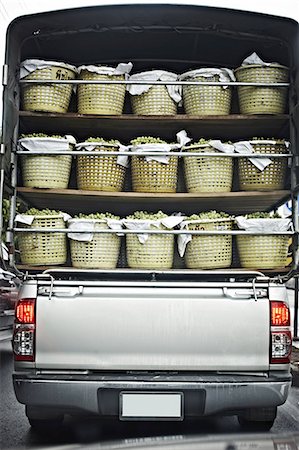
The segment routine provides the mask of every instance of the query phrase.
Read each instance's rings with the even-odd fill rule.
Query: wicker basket
[[[77,156],[77,176],[78,188],[84,190],[118,192],[122,190],[124,182],[126,169],[124,166],[117,164],[117,156],[98,156],[94,154],[90,154],[87,156]],[[119,147],[117,145],[107,144],[100,144],[94,148],[99,152],[104,151],[117,151]],[[84,148],[78,143],[79,150],[84,150]]]
[[[239,86],[238,91],[240,110],[241,114],[283,114],[286,108],[287,88],[244,86]],[[277,64],[269,66],[265,66],[252,64],[252,65],[241,66],[235,70],[236,79],[240,82],[280,83],[286,83],[288,80],[288,68],[284,66]]]
[[[96,269],[115,269],[117,265],[120,250],[121,238],[115,234],[97,234],[95,233],[91,241],[79,241],[70,239],[70,246],[72,265],[77,268]],[[109,228],[105,220],[94,220],[95,224],[95,229],[107,229]],[[70,224],[78,219],[71,219],[69,222]],[[80,223],[85,219],[79,219]]]
[[[175,156],[170,156],[167,165],[158,161],[152,160],[147,161],[145,156],[132,156],[131,161],[132,181],[133,191],[138,192],[143,192],[156,193],[154,192],[172,193],[176,192],[177,182],[178,158]],[[142,144],[137,147],[142,147]],[[134,152],[134,147],[131,148]]]
[[[152,86],[149,91],[139,95],[131,95],[131,102],[133,114],[140,115],[175,115],[177,112],[177,105],[175,101],[169,96],[166,86],[156,85],[158,86]]]
[[[187,115],[230,115],[232,91],[230,86],[224,89],[222,86],[201,86],[183,85],[183,103],[185,111]],[[188,77],[188,72],[180,77],[184,80],[204,82],[208,81],[217,82],[219,81],[219,76],[215,75],[208,78],[201,76],[196,76]]]
[[[72,93],[72,85],[38,84],[24,84],[22,88],[22,97],[23,109],[26,111],[36,111],[58,113],[67,113]],[[70,67],[61,63],[61,66],[51,66],[36,70],[25,77],[24,80],[49,80],[74,79],[76,75],[75,67],[72,71]]]
[[[31,155],[29,151],[27,156],[21,156],[21,160],[23,183],[25,187],[61,189],[66,189],[68,186],[72,161],[72,156],[68,155]],[[53,148],[54,150],[57,140],[56,137],[53,141]],[[41,138],[32,138],[32,140],[38,141]],[[69,144],[69,150],[72,150],[73,146]],[[51,140],[51,138],[47,138],[47,140]]]
[[[206,269],[229,268],[232,262],[232,236],[227,235],[216,235],[214,236],[192,236],[192,240],[187,245],[185,256],[185,263],[187,268],[196,269]],[[214,230],[231,230],[233,225],[232,219],[227,219],[210,219],[189,221],[187,229],[197,231],[205,230],[209,231]]]
[[[123,111],[126,89],[125,84],[115,85],[89,85],[78,85],[78,110],[79,114],[113,115],[121,115]],[[125,80],[125,75],[111,75],[99,74],[83,69],[80,74],[80,78],[83,80],[105,80],[109,81],[116,80]]]
[[[128,234],[126,237],[126,247],[127,263],[130,268],[139,269],[171,269],[173,264],[174,250],[174,235],[148,235],[148,238],[144,244],[140,242],[136,234]],[[153,230],[158,228],[153,226]],[[162,224],[161,228],[164,228]]]
[[[232,188],[233,174],[233,158],[220,156],[218,157],[194,157],[186,156],[184,159],[184,168],[186,185],[188,192],[194,193],[199,192],[230,192]],[[197,145],[191,145],[184,148],[185,151],[204,153],[204,152],[219,153],[217,150],[207,144],[199,144]]]
[[[237,244],[241,266],[245,268],[266,269],[272,269],[286,267],[287,262],[289,243],[289,235],[259,235],[253,236],[249,235],[245,236],[237,235]]]
[[[18,242],[22,264],[39,265],[58,265],[66,263],[67,255],[66,234],[62,233],[37,233],[23,232],[18,235]],[[65,228],[65,223],[61,215],[55,215],[51,216],[35,216],[31,226],[23,225],[24,228]]]
[[[238,165],[240,190],[247,191],[267,191],[283,189],[284,187],[287,164],[287,158],[273,158],[272,163],[266,167],[262,172],[246,158],[238,158]],[[271,140],[252,140],[250,142],[256,153],[268,153],[269,155],[272,153],[288,153],[285,142],[286,141],[280,140],[275,141]]]

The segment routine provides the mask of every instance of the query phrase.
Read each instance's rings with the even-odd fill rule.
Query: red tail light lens
[[[290,326],[290,314],[288,306],[283,302],[271,302],[271,326]]]
[[[15,315],[15,322],[12,345],[13,345],[14,357],[16,361],[34,361],[35,359],[35,299],[31,298],[27,298],[19,300],[16,306]]]
[[[16,320],[18,323],[27,324],[34,324],[35,322],[35,299],[31,299],[27,298],[29,299],[23,299],[19,300],[16,307],[16,311],[15,316],[16,316]]]

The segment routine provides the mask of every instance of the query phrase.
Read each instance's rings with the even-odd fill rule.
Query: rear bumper
[[[164,376],[159,375],[143,377],[139,375],[132,376],[122,375],[113,376],[65,375],[34,375],[15,373],[13,379],[16,396],[19,402],[29,406],[36,406],[54,408],[66,412],[91,413],[103,416],[119,416],[119,395],[123,391],[183,392],[185,416],[190,417],[202,416],[220,413],[233,413],[243,409],[279,406],[285,402],[291,385],[291,374],[284,372],[279,375],[271,376],[233,376],[223,375],[211,376],[207,375],[197,376]]]

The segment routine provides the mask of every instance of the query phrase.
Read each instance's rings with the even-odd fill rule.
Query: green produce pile
[[[152,213],[145,211],[136,211],[131,215],[127,216],[126,219],[135,220],[159,220],[167,217],[169,216],[161,211],[159,211],[156,213]]]
[[[282,218],[278,213],[270,214],[272,213],[262,212],[257,212],[246,215],[247,220],[248,219],[266,219],[264,218],[271,219],[275,219]]]
[[[95,219],[99,220],[108,219],[120,220],[120,217],[108,212],[104,213],[96,212],[98,213],[92,213],[87,215],[82,213],[78,214],[79,215],[74,216],[74,218],[79,219]]]
[[[186,145],[188,146],[189,145],[193,146],[194,145],[208,145],[210,140],[209,138],[209,140],[202,138],[199,141],[195,142],[189,142],[191,143]]]
[[[107,139],[99,137],[90,137],[84,142],[98,142],[107,144],[112,145],[116,145],[116,146],[120,144],[121,143],[117,140],[113,139]]]
[[[162,139],[149,136],[141,136],[131,140],[131,144],[133,145],[152,144],[166,144],[166,141],[162,140]]]
[[[29,134],[23,134],[19,137],[22,139],[27,138],[51,138],[60,139],[64,139],[64,137],[59,135],[49,135],[42,133],[33,133]]]
[[[34,208],[30,208],[30,209],[23,213],[23,214],[27,215],[42,216],[47,216],[60,215],[62,214],[61,211],[46,209],[41,210]]]
[[[231,218],[232,217],[228,214],[224,212],[218,212],[214,210],[210,211],[204,212],[202,212],[198,214],[194,214],[186,218],[186,220],[211,220],[229,218]]]

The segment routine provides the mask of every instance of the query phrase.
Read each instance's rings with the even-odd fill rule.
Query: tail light
[[[289,363],[292,345],[292,337],[290,327],[290,311],[288,305],[283,302],[273,301],[270,302],[271,308],[271,347],[270,351],[271,355],[270,361],[272,364],[276,364]]]
[[[31,298],[24,298],[26,299],[21,299],[17,302],[15,312],[15,321],[13,337],[13,348],[14,356],[16,361],[34,361],[35,357],[35,299]]]

